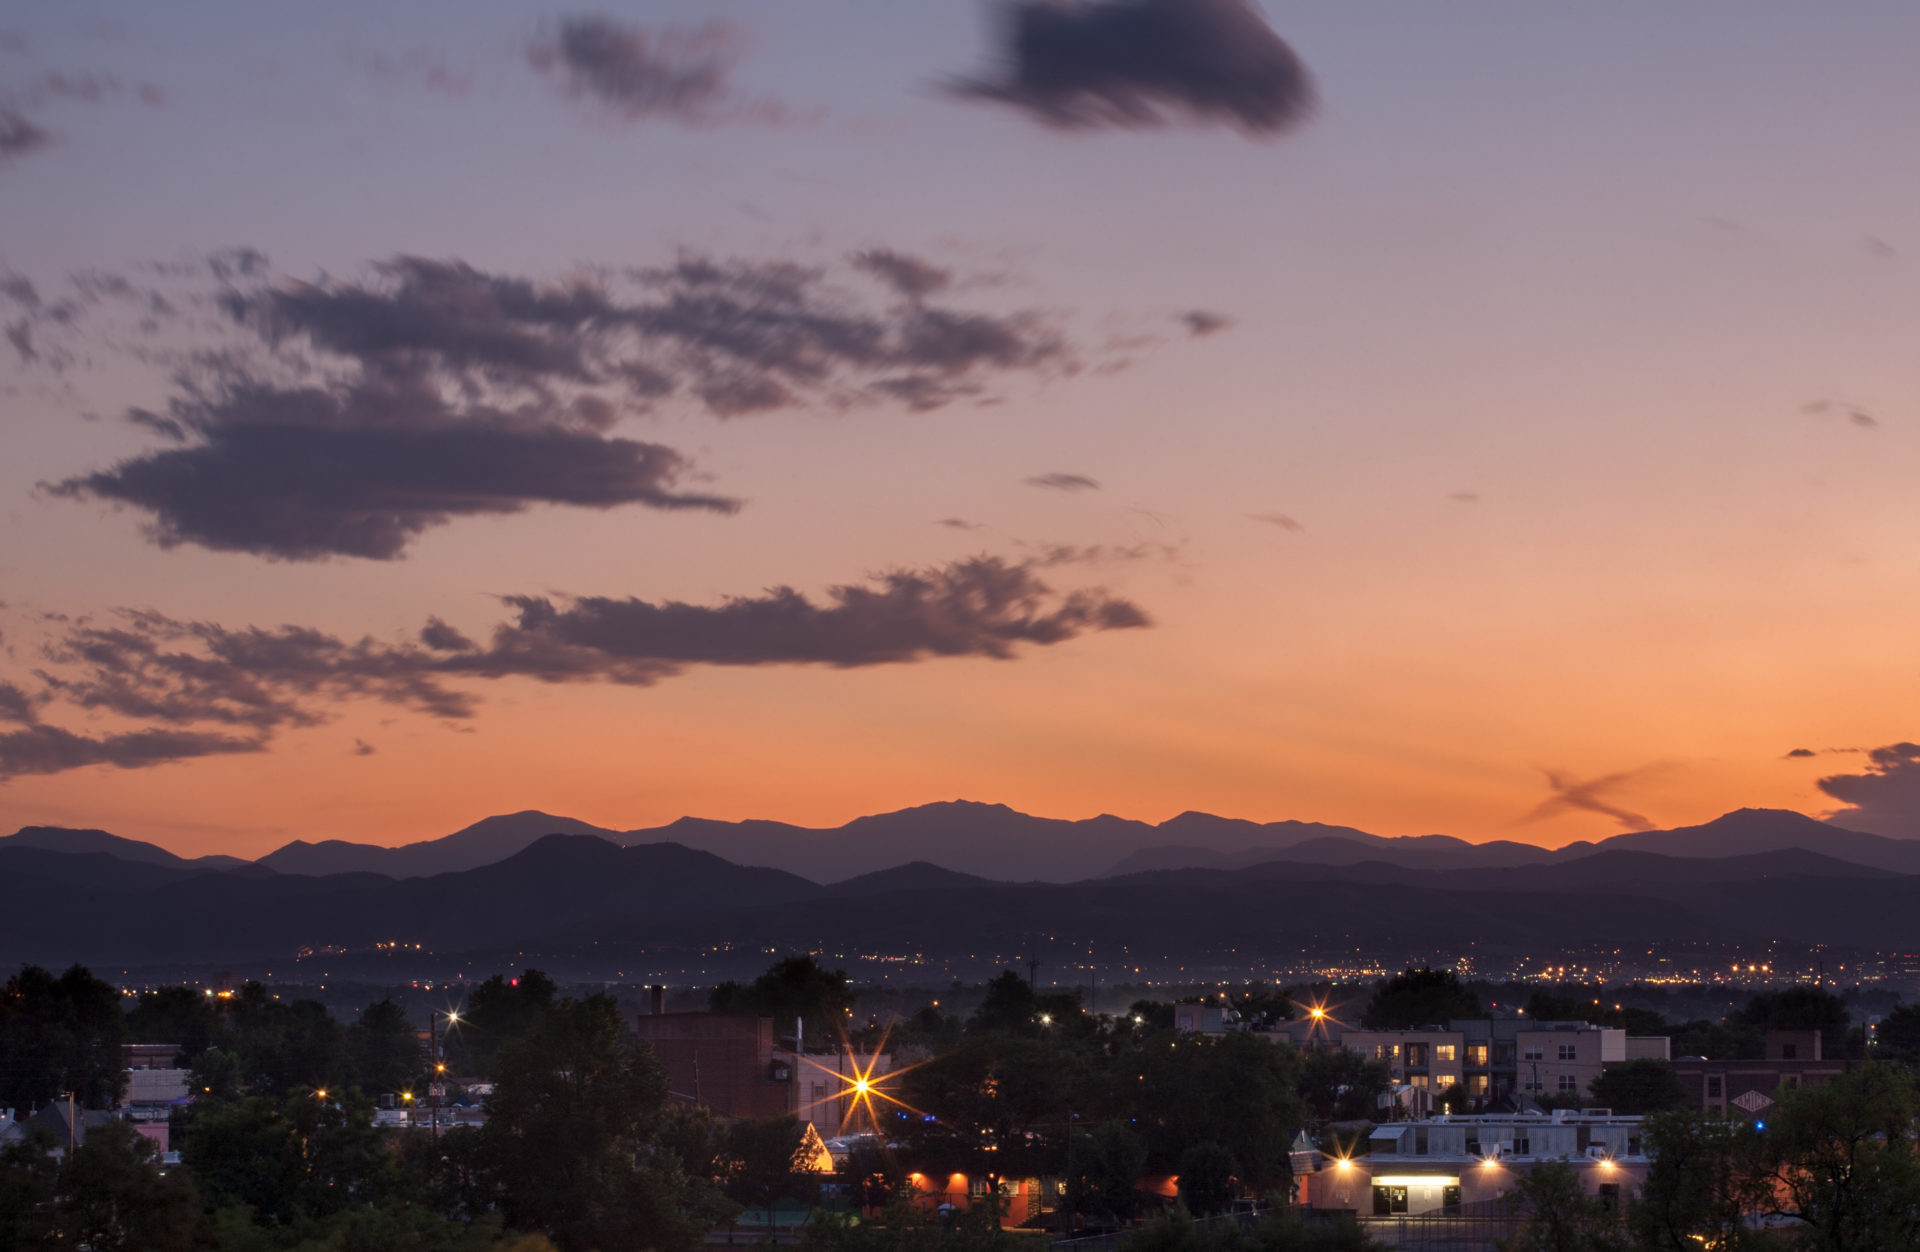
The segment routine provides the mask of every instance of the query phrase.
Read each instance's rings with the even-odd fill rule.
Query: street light
[[[429,1034],[430,1038],[430,1054],[433,1070],[430,1078],[431,1130],[436,1140],[438,1133],[438,1114],[446,1066],[440,1059],[438,1034],[435,1024],[436,1019],[445,1018],[449,1028],[459,1023],[460,1018],[457,1010],[430,1010]]]

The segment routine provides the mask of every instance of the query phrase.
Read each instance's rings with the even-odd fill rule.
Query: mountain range
[[[1234,823],[1193,813],[1158,827],[1106,818],[1089,823],[1044,822],[998,806],[943,805],[873,818],[830,833],[787,827],[792,839],[815,838],[810,872],[740,862],[689,840],[733,838],[765,855],[770,823],[674,823],[683,840],[643,838],[658,831],[557,830],[514,849],[527,829],[566,820],[525,813],[490,819],[448,838],[391,850],[396,868],[432,868],[434,855],[473,862],[513,847],[503,858],[433,873],[315,872],[339,848],[301,843],[255,862],[183,858],[102,832],[31,828],[0,840],[0,878],[10,889],[0,916],[0,960],[113,965],[289,960],[295,953],[418,943],[433,953],[505,954],[565,950],[622,970],[664,952],[882,951],[951,964],[1063,949],[1173,966],[1304,952],[1498,951],[1522,955],[1604,942],[1679,945],[1784,942],[1912,949],[1920,946],[1920,845],[1837,829],[1797,814],[1744,809],[1698,827],[1629,835],[1555,851],[1431,838],[1400,840],[1302,823]],[[1041,877],[1046,848],[1009,849],[1009,840],[1063,834],[1079,849],[1098,830],[1137,827],[1141,845],[1064,883]],[[959,869],[970,814],[983,818],[983,843],[1002,852],[995,875]],[[930,855],[844,876],[883,847]]]
[[[737,864],[780,869],[818,881],[833,881],[919,861],[993,881],[1073,882],[1120,873],[1189,868],[1237,869],[1277,860],[1337,866],[1377,860],[1414,869],[1506,868],[1569,861],[1602,850],[1638,850],[1679,857],[1708,858],[1799,848],[1874,868],[1920,874],[1920,842],[1856,832],[1785,810],[1742,809],[1699,826],[1629,833],[1552,850],[1514,841],[1471,842],[1443,835],[1384,837],[1349,827],[1297,821],[1261,823],[1189,812],[1157,824],[1104,815],[1079,821],[1034,817],[997,804],[952,800],[856,819],[836,828],[813,828],[762,820],[733,822],[687,817],[659,827],[619,830],[535,810],[489,817],[447,836],[391,847],[340,840],[291,842],[252,863],[275,872],[315,876],[371,872],[394,878],[424,877],[495,864],[553,833],[594,836],[622,846],[669,842],[712,853]],[[168,864],[185,862],[160,848],[99,832],[29,826],[0,844],[97,851]],[[241,864],[235,858],[209,857],[192,862],[209,868]]]

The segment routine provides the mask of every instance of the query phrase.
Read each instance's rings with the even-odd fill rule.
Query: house
[[[1764,1058],[1749,1060],[1718,1060],[1701,1057],[1686,1057],[1673,1061],[1674,1071],[1688,1090],[1695,1106],[1706,1112],[1762,1120],[1781,1091],[1818,1085],[1846,1071],[1846,1061],[1823,1058],[1822,1035],[1817,1031],[1767,1031]]]
[[[1366,1151],[1320,1158],[1314,1171],[1297,1179],[1301,1204],[1316,1210],[1347,1211],[1363,1217],[1494,1211],[1519,1180],[1541,1162],[1564,1161],[1576,1168],[1584,1192],[1616,1206],[1639,1191],[1649,1163],[1641,1140],[1641,1117],[1613,1116],[1608,1110],[1559,1110],[1545,1114],[1440,1116],[1420,1121],[1384,1124],[1371,1132]]]

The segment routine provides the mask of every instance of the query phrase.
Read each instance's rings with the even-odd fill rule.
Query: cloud
[[[233,628],[136,611],[122,612],[110,624],[68,623],[42,647],[42,694],[20,697],[28,716],[52,701],[86,714],[124,718],[142,729],[93,739],[35,721],[0,737],[0,777],[111,764],[129,768],[216,753],[260,751],[281,731],[322,725],[341,700],[370,699],[456,722],[474,717],[479,703],[466,684],[511,678],[649,686],[698,666],[818,665],[851,668],[955,657],[1014,658],[1024,648],[1055,646],[1094,632],[1148,627],[1152,622],[1140,606],[1096,588],[1057,591],[1039,577],[1046,560],[1014,562],[982,556],[922,569],[892,571],[812,597],[785,586],[708,605],[632,598],[517,595],[502,597],[511,614],[480,643],[435,617],[410,642],[350,641],[303,626]]]
[[[746,45],[742,32],[730,23],[710,22],[694,28],[669,27],[653,33],[622,24],[604,15],[565,18],[552,30],[536,38],[527,49],[528,62],[537,72],[561,78],[570,97],[595,103],[609,113],[630,123],[659,117],[694,126],[736,120],[779,121],[785,114],[775,103],[745,100],[729,81]]]
[[[377,750],[374,746],[361,739],[355,738],[353,756],[368,756],[376,754]]]
[[[1885,240],[1876,236],[1868,235],[1863,238],[1862,247],[1868,254],[1878,258],[1890,260],[1898,258],[1900,252],[1894,246]]]
[[[1103,0],[1093,3],[1058,0],[1019,0],[1002,6],[1003,66],[991,75],[950,84],[958,95],[1013,105],[1044,125],[1065,129],[1160,127],[1179,121],[1226,124],[1256,136],[1279,134],[1303,122],[1312,113],[1316,95],[1310,74],[1295,52],[1272,31],[1249,0]]]
[[[939,519],[935,524],[946,528],[967,531],[979,529],[981,524],[957,517],[948,517],[950,518]]]
[[[951,270],[935,266],[920,258],[887,249],[872,249],[853,255],[852,262],[856,267],[871,274],[908,299],[919,300],[946,288],[952,283]]]
[[[1819,416],[1828,415],[1844,416],[1854,426],[1865,429],[1877,428],[1881,422],[1862,406],[1842,401],[1818,400],[1802,406],[1802,413]]]
[[[30,726],[38,720],[38,708],[43,701],[40,697],[30,694],[14,683],[0,681],[0,723],[16,723]]]
[[[201,757],[263,751],[265,739],[163,729],[150,729],[91,737],[48,725],[37,725],[0,735],[0,780],[27,775],[48,775],[93,765],[107,765],[123,769],[143,768]]]
[[[444,687],[427,652],[364,639],[350,642],[304,626],[232,629],[205,622],[184,622],[149,612],[120,613],[113,625],[76,624],[46,646],[43,655],[56,669],[41,674],[49,695],[82,710],[180,726],[208,723],[246,727],[259,732],[316,725],[326,719],[313,702],[365,696],[435,716],[460,719],[472,715],[472,698]]]
[[[151,515],[148,536],[163,548],[184,544],[290,560],[348,556],[382,560],[398,558],[417,535],[462,516],[515,513],[540,503],[604,509],[625,505],[732,512],[739,504],[722,496],[674,491],[688,464],[671,448],[572,428],[552,410],[456,409],[410,379],[395,386],[369,383],[333,388],[279,388],[246,381],[205,399],[177,401],[165,418],[137,412],[134,419],[157,430],[174,432],[187,445],[153,452],[50,486],[56,496],[96,498],[132,506]]]
[[[1645,771],[1639,770],[1622,772],[1582,781],[1562,772],[1547,770],[1545,774],[1548,786],[1555,793],[1520,820],[1522,824],[1546,819],[1570,811],[1587,811],[1607,816],[1629,831],[1651,829],[1655,824],[1647,818],[1609,801],[1606,795],[1623,787]]]
[[[519,674],[551,681],[596,679],[644,686],[692,665],[822,664],[844,668],[967,655],[1007,659],[1019,645],[1051,646],[1093,631],[1144,627],[1150,620],[1136,605],[1096,589],[1057,594],[1036,576],[1034,565],[981,556],[929,569],[886,573],[866,584],[834,586],[819,603],[785,586],[713,606],[590,597],[557,602],[545,596],[508,597],[517,619],[496,629],[486,648],[448,658],[441,665],[449,671],[496,676]]]
[[[1862,773],[1834,775],[1820,778],[1816,784],[1824,793],[1848,806],[1825,815],[1827,821],[1843,828],[1901,838],[1920,837],[1920,744],[1901,742],[1869,750],[1867,767]]]
[[[1060,472],[1050,472],[1045,474],[1029,477],[1023,480],[1028,485],[1042,488],[1072,492],[1101,489],[1100,482],[1088,476],[1076,473]]]
[[[1803,748],[1795,748],[1786,753],[1784,759],[1809,758],[1819,755],[1814,750]]]
[[[469,95],[475,84],[476,76],[473,66],[455,67],[440,53],[422,46],[391,53],[377,51],[349,57],[372,78],[387,84],[416,84],[437,93],[456,98]]]
[[[1191,337],[1205,337],[1225,330],[1234,325],[1234,319],[1225,315],[1211,312],[1205,310],[1195,309],[1182,314],[1178,319],[1187,329]]]
[[[0,107],[0,162],[11,160],[44,147],[51,142],[51,135],[18,110]]]
[[[54,136],[33,119],[33,114],[56,102],[100,103],[110,98],[131,95],[148,106],[157,107],[165,103],[164,91],[150,83],[128,83],[114,75],[46,73],[16,88],[0,90],[0,164],[50,145]]]
[[[1283,530],[1295,533],[1302,533],[1306,529],[1303,525],[1291,516],[1283,513],[1248,514],[1249,519],[1273,525]]]
[[[673,265],[543,283],[447,261],[402,256],[376,265],[364,280],[277,281],[256,253],[210,264],[216,304],[230,339],[176,354],[173,394],[164,406],[132,409],[126,419],[175,445],[51,485],[56,494],[123,503],[149,514],[152,540],[299,560],[343,556],[393,560],[421,533],[462,516],[515,513],[536,504],[733,511],[737,500],[677,489],[691,467],[674,449],[609,435],[612,425],[675,397],[718,418],[782,409],[886,404],[924,411],[985,390],[992,379],[1077,369],[1064,333],[1038,312],[984,313],[911,299],[881,307],[835,285],[821,268],[682,255]],[[935,266],[892,252],[862,254],[889,274],[892,289],[930,291]],[[145,314],[159,295],[95,280],[86,300],[132,302]],[[53,305],[31,314],[51,329]],[[23,327],[21,354],[40,350]]]
[[[1481,496],[1475,492],[1460,491],[1449,493],[1447,499],[1452,502],[1464,504],[1475,504],[1481,500]]]

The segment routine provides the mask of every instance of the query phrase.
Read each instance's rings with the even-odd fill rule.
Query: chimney
[[[660,983],[648,986],[650,1009],[651,1015],[658,1016],[665,1014],[666,987]]]

